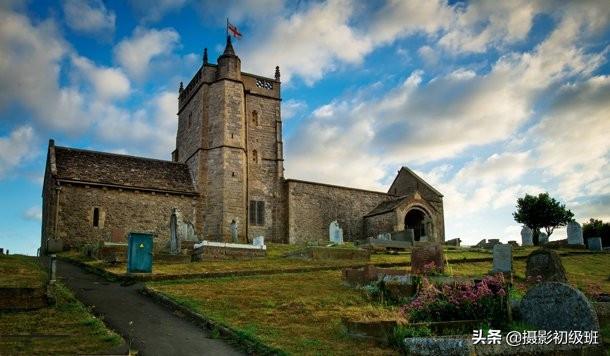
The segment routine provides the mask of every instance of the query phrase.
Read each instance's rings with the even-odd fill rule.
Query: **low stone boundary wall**
[[[232,340],[248,354],[269,355],[285,355],[286,353],[279,349],[274,348],[261,342],[255,338],[238,331],[228,326],[213,320],[186,307],[178,303],[170,298],[147,287],[140,289],[140,293],[151,298],[155,302],[174,311],[178,311],[185,315],[191,321],[200,326],[212,331],[217,331],[224,338]]]

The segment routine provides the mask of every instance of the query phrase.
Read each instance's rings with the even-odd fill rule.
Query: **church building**
[[[336,220],[342,228],[345,241],[354,241],[384,233],[413,229],[415,240],[444,241],[443,195],[406,167],[402,166],[387,193],[285,178],[282,135],[280,70],[276,66],[274,78],[241,72],[241,59],[236,55],[229,36],[224,51],[215,64],[209,63],[206,49],[201,66],[186,87],[180,84],[178,99],[178,125],[175,148],[169,161],[57,146],[52,139],[49,143],[43,189],[43,211],[41,251],[45,252],[48,239],[61,239],[65,247],[75,247],[102,241],[125,242],[130,231],[153,233],[156,246],[162,246],[170,238],[170,217],[174,210],[179,211],[183,219],[192,225],[199,240],[231,241],[232,229],[236,229],[240,242],[249,243],[257,236],[265,236],[267,241],[282,243],[303,243],[311,241],[328,241],[329,224]]]

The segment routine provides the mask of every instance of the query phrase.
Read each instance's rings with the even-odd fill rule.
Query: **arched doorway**
[[[426,231],[425,220],[427,215],[424,211],[414,208],[406,213],[404,222],[405,230],[410,229],[414,230],[414,241],[420,241],[421,237],[422,236],[426,235]]]

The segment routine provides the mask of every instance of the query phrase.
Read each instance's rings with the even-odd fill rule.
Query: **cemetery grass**
[[[15,312],[0,312],[0,354],[7,355],[58,354],[77,354],[101,352],[117,346],[123,342],[121,337],[106,328],[102,321],[92,315],[86,307],[77,300],[67,288],[58,282],[53,288],[57,303],[53,306],[36,310]]]
[[[284,351],[289,354],[330,354],[337,355],[358,353],[375,355],[394,354],[395,350],[377,344],[373,342],[354,340],[347,336],[341,324],[341,317],[348,316],[377,318],[394,318],[398,312],[397,308],[372,304],[357,290],[346,287],[341,283],[341,271],[323,271],[302,273],[232,277],[187,281],[154,282],[147,284],[150,288],[199,313],[216,322],[234,329],[241,336]]]
[[[379,354],[392,353],[391,349],[381,346],[352,339],[346,336],[340,321],[342,317],[353,317],[363,319],[376,319],[395,318],[398,312],[397,308],[369,302],[360,291],[343,286],[340,271],[314,272],[191,280],[157,282],[147,283],[150,288],[191,309],[219,323],[237,330],[241,335],[293,354],[343,354],[364,353]],[[610,284],[607,273],[610,268],[610,259],[607,254],[565,256],[561,259],[567,272],[569,281],[590,296],[600,291],[610,292]],[[482,276],[492,268],[492,262],[452,263],[447,272],[457,276]],[[525,291],[525,260],[514,260],[515,285],[522,295]],[[610,325],[602,325],[603,338],[607,340]]]
[[[8,287],[12,288],[25,287],[30,287],[35,288],[43,286],[46,282],[46,274],[41,268],[37,258],[28,256],[18,255],[0,255],[0,287]]]

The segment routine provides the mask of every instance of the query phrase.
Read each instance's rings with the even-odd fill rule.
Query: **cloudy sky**
[[[473,244],[483,238],[519,239],[520,228],[512,219],[516,198],[526,193],[535,194],[546,191],[568,205],[581,223],[593,217],[610,221],[610,4],[606,1],[395,1],[227,1],[161,0],[102,1],[98,0],[34,1],[0,0],[0,246],[18,252],[34,254],[40,239],[41,189],[48,138],[60,145],[169,159],[175,143],[178,84],[188,81],[201,64],[203,47],[208,47],[212,61],[223,51],[226,17],[239,27],[244,36],[235,46],[244,70],[272,77],[276,64],[281,67],[287,177],[386,191],[400,166],[407,165],[444,193],[446,236]],[[552,239],[566,234],[558,230]]]

